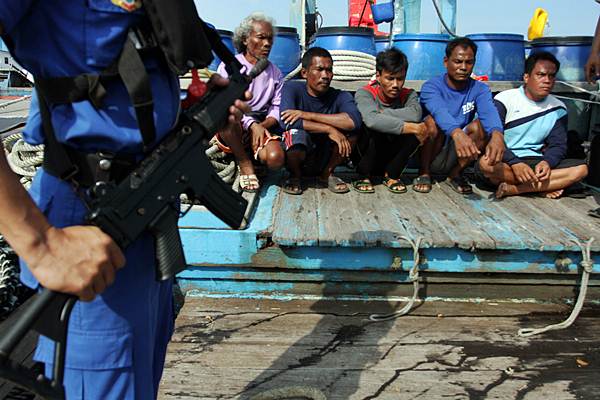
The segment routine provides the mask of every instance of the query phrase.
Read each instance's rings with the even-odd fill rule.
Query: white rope
[[[591,258],[591,245],[595,238],[590,238],[584,245],[577,239],[573,240],[580,248],[582,252],[582,260],[580,264],[583,270],[582,275],[579,294],[575,305],[569,317],[564,321],[560,323],[551,325],[541,328],[527,328],[519,329],[518,336],[523,337],[528,337],[553,330],[558,330],[567,328],[575,321],[583,306],[585,299],[589,279],[589,275],[593,269],[593,261]]]
[[[565,81],[561,81],[557,80],[556,83],[559,83],[577,90],[591,95],[595,97],[598,97],[600,94],[598,91],[590,91],[588,90],[572,84],[568,82]]]
[[[330,50],[333,60],[333,69],[334,75],[333,80],[343,81],[354,80],[367,80],[372,78],[375,74],[376,57],[366,53],[348,50]]]
[[[43,145],[34,146],[27,143],[23,140],[21,132],[9,136],[3,139],[4,148],[7,154],[7,160],[13,172],[20,176],[20,182],[27,188],[31,186],[32,179],[36,172],[41,167],[43,160]]]
[[[390,320],[408,314],[418,297],[419,283],[419,275],[420,255],[419,251],[423,238],[419,236],[414,243],[410,238],[403,236],[400,238],[408,241],[413,249],[413,265],[409,271],[409,279],[413,284],[414,289],[412,298],[409,301],[401,310],[388,314],[373,314],[369,316],[369,320],[377,322]]]
[[[589,100],[571,97],[559,95],[554,94],[554,97],[561,98],[559,99],[564,99],[581,102],[591,104],[600,104],[600,102],[596,101]]]
[[[342,81],[365,80],[369,80],[373,78],[375,74],[376,58],[370,54],[351,50],[329,50],[333,60],[333,71],[334,75],[333,80]],[[285,76],[284,81],[290,80],[298,74],[302,68],[301,64]]]

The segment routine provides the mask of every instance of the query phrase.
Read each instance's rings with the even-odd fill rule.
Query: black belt
[[[76,167],[71,176],[65,180],[76,183],[78,186],[86,188],[92,187],[96,182],[112,182],[119,183],[133,170],[137,163],[135,157],[127,155],[116,154],[108,152],[82,153],[65,146],[69,154],[69,158]],[[66,178],[60,176],[60,167],[58,167],[45,155],[43,165],[44,170],[52,175],[62,179]]]

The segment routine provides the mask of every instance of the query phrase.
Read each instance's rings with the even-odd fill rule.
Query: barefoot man
[[[504,125],[504,138],[506,145],[503,162],[492,166],[485,154],[478,162],[479,172],[491,183],[497,186],[496,197],[500,198],[525,193],[538,192],[549,198],[558,198],[568,186],[580,181],[587,175],[587,166],[585,160],[565,159],[567,148],[567,110],[565,105],[551,94],[560,64],[552,54],[545,52],[538,52],[531,55],[526,62],[523,87],[500,92],[494,100]]]

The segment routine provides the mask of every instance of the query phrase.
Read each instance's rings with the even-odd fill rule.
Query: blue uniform
[[[126,249],[127,265],[117,273],[115,283],[91,303],[77,302],[70,319],[65,377],[67,399],[148,399],[156,396],[167,345],[173,325],[171,282],[157,283],[154,278],[154,249],[151,237],[145,236]],[[0,0],[0,19],[6,40],[13,43],[11,51],[18,62],[35,76],[47,78],[102,71],[118,57],[130,27],[135,25],[143,15],[143,9],[128,11],[107,0],[66,1]],[[126,89],[118,79],[105,86],[108,92],[101,109],[95,109],[89,101],[51,106],[52,121],[57,139],[81,151],[92,152],[102,150],[136,155],[141,153],[142,139]],[[54,226],[61,227],[83,223],[86,210],[82,202],[69,185],[41,170],[34,179],[31,191],[32,197]],[[177,80],[159,60],[144,57],[151,84],[153,97],[160,100],[160,105],[155,105],[154,116],[157,138],[162,138],[175,123],[179,109],[179,89]],[[29,143],[36,144],[44,142],[37,100],[34,94],[24,137]],[[34,358],[46,363],[47,371],[51,369],[53,343],[45,338],[41,338]],[[21,278],[30,288],[39,285],[24,265]]]

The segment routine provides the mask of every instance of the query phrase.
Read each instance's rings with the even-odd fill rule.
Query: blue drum
[[[407,73],[407,80],[427,80],[431,78],[442,74],[446,72],[443,62],[445,55],[445,48],[450,37],[446,34],[399,34],[393,36],[393,46],[405,53],[408,59],[409,65]]]
[[[513,34],[499,34],[489,33],[487,34],[479,34],[467,35],[467,37],[474,41],[478,47],[476,58],[476,62],[473,73],[480,76],[487,75],[490,81],[518,81],[522,80],[524,69],[525,51],[523,35]]]
[[[373,29],[364,27],[323,27],[318,30],[310,47],[321,47],[330,50],[347,50],[361,52],[376,56],[376,50]]]
[[[538,51],[546,51],[552,53],[558,60],[561,64],[560,69],[557,75],[557,80],[570,81],[585,81],[584,66],[591,52],[592,36],[572,36],[570,37],[542,37],[531,41],[531,53]]]
[[[272,49],[268,59],[281,70],[284,76],[288,75],[292,71],[299,65],[301,56],[301,49],[299,41],[299,37],[296,28],[290,27],[275,27],[276,33]]]

